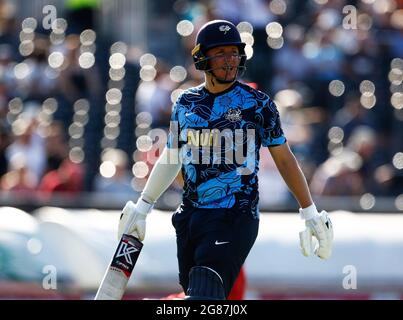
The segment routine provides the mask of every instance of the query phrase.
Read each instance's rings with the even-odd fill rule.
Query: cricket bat
[[[124,293],[133,270],[143,246],[143,243],[135,237],[124,233],[118,245],[114,255],[106,271],[94,300],[121,300]]]

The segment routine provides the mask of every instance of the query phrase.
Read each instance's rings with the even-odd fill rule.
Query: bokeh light
[[[271,38],[276,39],[281,37],[283,33],[283,28],[281,24],[277,22],[270,22],[266,27],[266,32],[269,38]]]
[[[247,59],[248,60],[252,58],[254,53],[253,47],[249,45],[246,45],[244,51],[245,49],[245,52]]]
[[[151,113],[144,111],[142,112],[140,112],[136,117],[136,124],[140,127],[144,128],[148,128],[151,125],[152,121],[152,117]]]
[[[360,100],[360,102],[363,107],[367,109],[370,109],[374,107],[376,103],[376,97],[373,93],[369,92],[365,92],[361,95]]]
[[[79,123],[84,126],[88,123],[89,119],[88,113],[83,110],[79,110],[74,114],[73,118],[73,122]]]
[[[392,60],[390,64],[391,69],[396,69],[394,68],[401,70],[403,70],[403,59],[399,58],[396,58],[392,59]]]
[[[45,113],[53,114],[56,111],[58,107],[58,103],[56,99],[54,98],[48,98],[43,102],[42,107]]]
[[[28,64],[24,62],[17,64],[14,68],[14,74],[17,79],[21,80],[25,78],[30,74],[31,70]]]
[[[400,195],[396,197],[395,201],[395,205],[398,210],[403,211],[403,194],[400,194]]]
[[[50,42],[54,45],[58,45],[63,43],[65,39],[65,35],[64,33],[58,34],[52,32],[49,37],[50,37]]]
[[[302,102],[302,97],[300,93],[295,90],[291,89],[286,89],[278,92],[275,96],[275,100],[279,107],[285,107],[283,108],[293,107],[297,107],[301,106]]]
[[[396,92],[395,94],[394,92],[391,98],[391,103],[394,108],[399,110],[403,108],[403,93],[399,92]]]
[[[332,80],[329,84],[329,91],[333,96],[338,97],[342,96],[344,94],[345,90],[345,86],[343,82],[339,80]]]
[[[147,66],[151,66],[154,67],[156,65],[157,61],[156,57],[153,54],[147,53],[143,55],[140,58],[139,62],[141,67]]]
[[[374,94],[375,92],[375,86],[373,82],[368,80],[364,80],[360,83],[359,88],[359,89],[362,94],[367,93]]]
[[[90,107],[90,104],[88,100],[86,99],[80,99],[76,101],[73,106],[75,112],[84,111],[84,112],[88,112]]]
[[[82,32],[80,35],[80,41],[82,45],[86,45],[86,46],[90,45],[94,43],[96,39],[96,34],[94,30],[90,29],[87,29],[83,31]]]
[[[114,176],[116,172],[116,168],[113,162],[111,161],[106,161],[102,162],[99,168],[99,171],[102,176],[106,178],[110,178]]]
[[[141,179],[146,177],[148,175],[149,171],[148,165],[144,162],[143,161],[139,161],[135,163],[132,168],[133,175],[137,178]]]
[[[36,19],[32,17],[28,17],[22,21],[22,30],[26,33],[33,33],[37,27],[38,24]]]
[[[64,56],[62,52],[54,52],[50,54],[48,58],[48,63],[51,68],[55,69],[59,68],[63,65],[64,61]]]
[[[238,28],[239,33],[246,33],[253,34],[253,28],[252,24],[246,21],[241,21],[237,26],[237,30]]]
[[[364,193],[366,194],[362,195],[359,202],[362,209],[366,210],[370,210],[371,209],[375,206],[376,201],[375,196],[369,193]]]
[[[395,168],[400,170],[403,169],[403,152],[397,152],[393,157],[392,163]]]
[[[121,120],[120,113],[116,111],[111,111],[107,112],[104,118],[104,123],[113,125],[111,124],[118,126]]]
[[[283,0],[272,0],[269,5],[269,8],[273,14],[277,15],[281,15],[285,14],[287,9],[287,5],[285,1]]]
[[[111,88],[113,89],[109,89],[106,94],[106,99],[109,104],[114,105],[120,103],[122,98],[122,91],[116,88]]]
[[[111,140],[115,140],[120,134],[120,129],[117,125],[116,123],[108,123],[104,128],[104,135],[107,139]]]
[[[126,72],[125,68],[116,69],[110,68],[109,73],[109,77],[114,81],[118,81],[122,80],[125,76]]]
[[[275,38],[268,37],[267,39],[267,43],[270,48],[275,49],[281,49],[283,47],[284,41],[283,37]]]
[[[147,152],[151,150],[153,146],[153,142],[151,138],[147,135],[143,135],[139,137],[138,137],[136,141],[136,145],[138,150],[142,152]]]
[[[329,130],[328,134],[328,138],[334,143],[337,144],[342,142],[344,138],[344,132],[342,128],[338,127],[333,127]]]
[[[153,81],[155,78],[157,74],[157,72],[155,68],[153,66],[149,65],[144,65],[140,70],[140,78],[144,81]]]
[[[85,157],[85,155],[83,149],[80,147],[72,147],[69,153],[69,159],[74,163],[81,163],[84,161]]]
[[[194,29],[194,26],[192,22],[188,20],[180,20],[182,21],[178,22],[176,29],[179,34],[184,37],[189,36],[193,33]]]
[[[19,46],[19,51],[22,56],[29,56],[34,50],[34,43],[30,40],[24,40],[26,41],[22,41]]]
[[[120,103],[113,105],[112,105],[108,103],[106,103],[105,106],[105,111],[108,112],[112,111],[121,112],[122,107]]]
[[[250,46],[253,46],[254,42],[254,38],[252,34],[247,32],[242,32],[241,34],[240,32],[242,42],[243,42]]]
[[[388,77],[389,80],[392,84],[397,86],[401,84],[403,80],[403,70],[396,68],[394,68],[389,72]]]
[[[83,52],[79,57],[79,63],[80,67],[84,69],[88,69],[92,67],[95,63],[95,57],[93,53],[89,52]]]
[[[31,32],[33,33],[29,33],[22,31],[21,31],[19,35],[19,38],[21,42],[26,41],[33,41],[35,38],[35,33]]]
[[[19,114],[23,109],[23,103],[21,99],[22,98],[17,97],[12,99],[11,99],[8,104],[9,111],[14,114]]]
[[[125,55],[127,54],[128,48],[127,44],[121,41],[120,41],[113,43],[110,49],[111,54],[118,53]]]
[[[174,66],[170,71],[170,79],[175,82],[181,82],[185,80],[187,76],[187,72],[185,68],[182,66]]]
[[[74,122],[69,126],[68,131],[68,132],[71,138],[76,139],[78,139],[82,137],[84,133],[84,128],[82,124],[77,122]]]
[[[114,53],[110,56],[109,61],[110,67],[113,69],[122,69],[124,66],[126,62],[126,56],[121,53]]]
[[[68,24],[66,20],[62,18],[58,18],[54,20],[51,26],[52,30],[55,34],[62,34],[66,32]]]

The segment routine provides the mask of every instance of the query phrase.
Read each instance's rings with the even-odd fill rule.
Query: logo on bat
[[[123,242],[122,241],[117,251],[116,258],[118,258],[124,256],[127,263],[131,265],[133,265],[132,259],[131,258],[131,254],[140,250],[133,246],[131,246],[127,243]]]

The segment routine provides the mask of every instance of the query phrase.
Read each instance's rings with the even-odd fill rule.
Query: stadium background
[[[234,21],[247,45],[248,69],[242,79],[269,93],[278,106],[286,136],[303,169],[318,207],[330,211],[335,227],[335,250],[332,260],[325,262],[304,258],[298,251],[298,231],[303,227],[296,214],[298,207],[276,170],[266,150],[262,150],[260,178],[262,223],[257,243],[245,265],[248,279],[247,299],[286,298],[403,298],[403,239],[402,235],[403,185],[402,177],[403,159],[403,2],[398,0],[311,0],[297,1],[275,0],[200,1],[92,0],[46,1],[0,0],[0,298],[91,298],[113,252],[119,211],[128,199],[137,200],[165,138],[172,102],[184,88],[200,83],[202,75],[194,69],[190,55],[197,29],[208,20],[222,18]],[[157,203],[155,214],[150,216],[146,243],[128,290],[127,298],[159,297],[177,290],[175,251],[170,215],[180,201],[181,180],[180,176]],[[357,287],[351,279],[355,271],[357,276]]]

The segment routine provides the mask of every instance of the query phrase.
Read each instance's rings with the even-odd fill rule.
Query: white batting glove
[[[146,217],[148,213],[152,210],[153,204],[149,204],[149,203],[140,198],[135,205],[132,201],[128,201],[122,211],[120,218],[118,229],[118,240],[120,240],[123,234],[133,235],[141,241],[143,241],[145,237],[146,223]]]
[[[327,212],[323,210],[320,214],[318,213],[315,205],[314,204],[309,207],[304,209],[300,209],[300,214],[301,218],[305,220],[306,230],[299,232],[301,250],[304,256],[310,256],[314,252],[319,258],[323,259],[327,259],[331,256],[332,248],[333,236],[334,238],[332,222],[329,217]],[[316,243],[314,248],[312,236],[316,238],[318,243]]]

